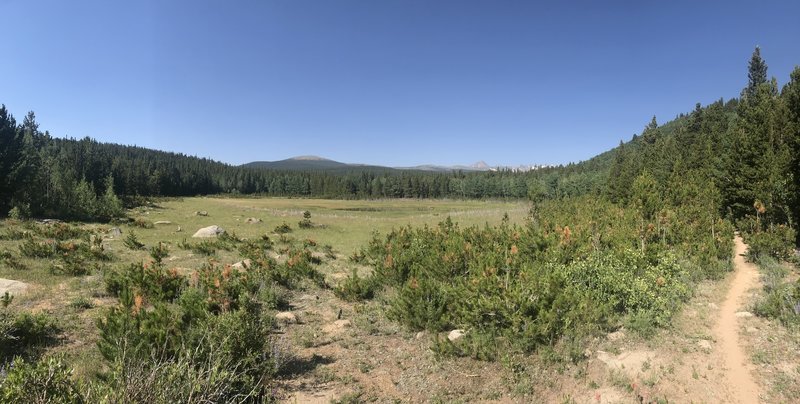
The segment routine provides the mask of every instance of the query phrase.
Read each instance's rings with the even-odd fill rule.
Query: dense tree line
[[[691,113],[659,128],[654,117],[641,134],[616,149],[604,193],[613,201],[624,204],[635,203],[633,193],[642,181],[651,181],[651,192],[658,197],[656,211],[664,215],[663,206],[671,198],[701,198],[708,209],[737,221],[744,230],[769,231],[777,226],[793,228],[800,216],[799,184],[800,98],[800,68],[795,69],[786,85],[780,90],[775,78],[767,80],[767,65],[756,48],[749,63],[748,84],[742,91],[740,98],[725,102],[721,100],[705,107],[698,104]]]
[[[88,138],[78,140],[51,137],[49,133],[40,131],[33,112],[28,113],[20,125],[3,105],[0,109],[0,176],[0,212],[4,214],[13,208],[22,215],[67,217],[72,218],[108,218],[114,211],[100,212],[116,196],[186,196],[223,193],[328,198],[516,198],[575,195],[587,192],[585,185],[570,181],[568,167],[563,173],[549,168],[540,178],[528,174],[505,171],[479,172],[435,172],[381,169],[338,171],[287,171],[233,166],[207,159],[131,146],[104,143]]]

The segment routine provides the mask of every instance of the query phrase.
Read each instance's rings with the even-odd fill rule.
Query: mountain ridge
[[[468,165],[456,165],[448,166],[432,164],[424,164],[415,166],[403,167],[394,167],[377,165],[354,163],[345,163],[319,156],[313,155],[302,155],[281,160],[271,161],[254,161],[240,165],[239,167],[272,169],[275,170],[340,170],[344,169],[393,170],[434,171],[448,172],[451,171],[488,171],[492,168],[485,161],[481,161]]]

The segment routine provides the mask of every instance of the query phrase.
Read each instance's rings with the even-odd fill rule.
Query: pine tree
[[[792,221],[795,225],[800,221],[800,67],[796,67],[791,74],[789,83],[784,87],[781,95],[786,109],[786,132],[789,137],[789,142],[792,150],[791,155],[790,168],[787,177],[791,178],[791,188],[789,191],[793,197],[791,201]],[[800,231],[798,235],[800,238]]]
[[[13,176],[13,171],[18,162],[20,156],[21,144],[18,134],[16,122],[12,114],[6,109],[5,105],[0,105],[0,214],[4,214],[10,209],[11,199],[16,188],[15,178]]]
[[[760,47],[756,46],[748,66],[748,76],[749,82],[743,93],[743,98],[745,99],[753,97],[757,92],[760,85],[767,82],[767,66],[764,60],[761,58]]]

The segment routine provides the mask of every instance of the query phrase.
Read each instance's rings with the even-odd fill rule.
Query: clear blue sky
[[[84,137],[186,153],[237,164],[255,160],[276,160],[309,153],[347,162],[402,166],[426,163],[453,164],[484,160],[490,164],[562,163],[590,158],[639,132],[654,114],[662,123],[700,103],[737,96],[746,83],[747,62],[755,45],[760,45],[771,75],[784,85],[792,68],[800,63],[800,1],[587,1],[583,2],[386,0],[162,1],[0,0],[2,55],[0,62],[0,99],[20,120],[28,110],[35,110],[41,127],[56,136]]]

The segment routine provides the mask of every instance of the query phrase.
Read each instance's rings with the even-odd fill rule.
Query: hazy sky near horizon
[[[654,114],[661,124],[702,104],[738,96],[747,81],[747,63],[755,46],[760,45],[771,75],[783,86],[791,70],[800,63],[800,1],[666,1],[432,1],[428,0],[134,1],[0,0],[2,59],[0,63],[0,101],[21,121],[27,111],[34,110],[41,128],[58,137],[91,137],[101,141],[136,145],[211,158],[234,164],[258,160],[278,160],[297,155],[318,155],[345,162],[401,166],[424,164],[468,164],[482,159],[491,165],[531,163],[565,163],[589,158],[640,132]]]

